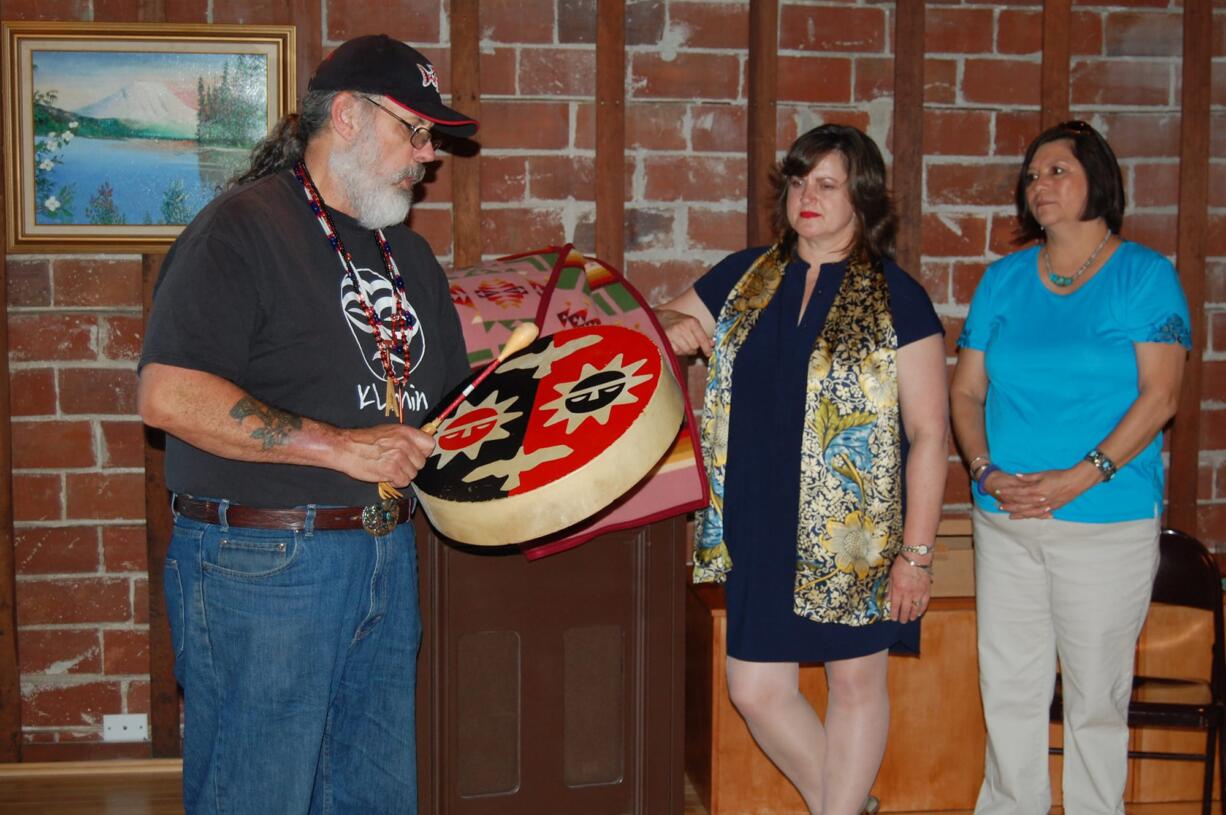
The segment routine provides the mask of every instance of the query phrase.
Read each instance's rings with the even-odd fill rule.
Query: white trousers
[[[975,510],[973,516],[980,685],[987,731],[985,775],[975,810],[976,815],[1047,815],[1052,801],[1048,767],[1049,715],[1058,655],[1060,664],[1064,710],[1063,803],[1066,814],[1124,813],[1123,796],[1127,773],[1127,709],[1134,667],[1135,644],[1146,616],[1158,563],[1158,519],[1102,524],[1075,523],[1056,520],[1010,520],[1006,515]]]

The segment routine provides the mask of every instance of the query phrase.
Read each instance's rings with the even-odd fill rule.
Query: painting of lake
[[[224,188],[229,178],[245,168],[251,147],[265,135],[270,125],[268,108],[268,56],[254,53],[107,52],[46,50],[33,53],[33,170],[36,224],[183,225]]]

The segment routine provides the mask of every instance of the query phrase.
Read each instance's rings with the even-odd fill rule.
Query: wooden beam
[[[921,236],[923,167],[923,133],[925,30],[925,0],[914,0],[895,6],[895,56],[893,134],[893,192],[899,220],[896,257],[901,266],[918,276],[922,260]]]
[[[454,106],[468,116],[480,121],[479,16],[478,0],[451,0],[451,95]],[[482,258],[482,235],[480,225],[480,153],[474,152],[470,154],[452,156],[452,201],[453,266],[459,268],[477,264]]]
[[[595,205],[596,209],[595,240],[595,255],[619,271],[624,268],[626,146],[625,127],[625,0],[597,0],[596,95]]]
[[[747,75],[748,82],[747,201],[747,237],[750,247],[774,242],[774,231],[771,221],[772,210],[770,176],[776,162],[777,132],[777,97],[778,3],[774,0],[749,0],[749,41]]]
[[[1070,37],[1069,33],[1071,0],[1045,0],[1043,14],[1041,87],[1041,106],[1040,125],[1044,130],[1069,119]]]
[[[1170,495],[1168,525],[1199,536],[1198,522],[1199,444],[1203,356],[1206,330],[1204,312],[1209,164],[1211,63],[1212,55],[1212,10],[1210,0],[1185,0],[1183,14],[1183,43],[1179,202],[1177,224],[1177,264],[1190,311],[1193,347],[1185,368],[1178,409],[1170,441]]]

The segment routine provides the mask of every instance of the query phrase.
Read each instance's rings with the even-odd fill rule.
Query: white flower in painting
[[[74,120],[68,123],[68,127],[71,129],[75,129],[79,126],[78,122]]]
[[[74,138],[74,134],[70,131],[66,131],[61,134],[61,139],[66,143],[70,142]]]
[[[44,143],[44,147],[48,150],[53,151],[58,150],[60,146],[58,141],[54,138],[47,138]]]
[[[55,163],[51,158],[47,158],[42,161],[38,165],[41,170],[45,171],[49,171],[53,169],[55,165]]]
[[[44,203],[44,207],[50,212],[55,212],[61,205],[58,199],[54,196],[49,196]]]

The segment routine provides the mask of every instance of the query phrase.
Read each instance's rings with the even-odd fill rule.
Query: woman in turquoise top
[[[1162,255],[1119,237],[1124,208],[1123,182],[1116,158],[1104,138],[1084,122],[1069,122],[1045,131],[1027,149],[1017,184],[1018,243],[1031,245],[988,267],[970,305],[951,390],[951,411],[957,441],[969,464],[973,483],[980,682],[988,734],[985,774],[976,813],[1047,813],[1051,804],[1047,768],[1048,716],[1058,655],[1065,699],[1063,792],[1066,811],[1123,813],[1127,741],[1127,716],[1135,643],[1146,615],[1157,559],[1164,482],[1160,431],[1174,414],[1190,334],[1187,305],[1174,267]]]

